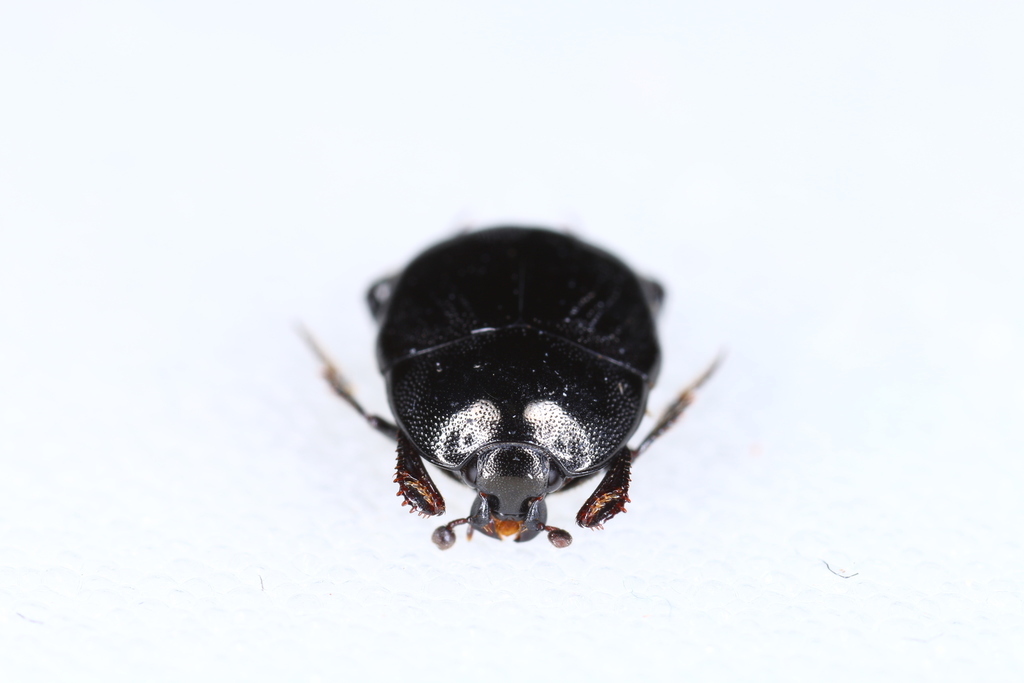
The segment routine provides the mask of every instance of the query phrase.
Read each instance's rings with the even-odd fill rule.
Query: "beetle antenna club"
[[[456,526],[467,525],[467,538],[477,531],[489,537],[526,542],[545,532],[550,543],[560,549],[572,544],[569,532],[547,524],[546,496],[604,471],[605,475],[576,517],[578,525],[595,529],[626,508],[631,463],[678,420],[721,361],[721,357],[676,397],[635,450],[626,445],[642,416],[661,361],[654,320],[664,297],[660,284],[638,276],[616,257],[569,235],[536,228],[501,227],[460,234],[423,252],[400,273],[377,281],[366,297],[379,327],[376,358],[386,382],[394,422],[365,411],[341,373],[308,331],[300,327],[300,333],[319,360],[330,388],[376,430],[396,443],[396,479],[404,505],[426,517],[445,513],[445,503],[424,465],[424,459],[477,492],[469,514],[436,528],[431,539],[442,550],[453,546]]]

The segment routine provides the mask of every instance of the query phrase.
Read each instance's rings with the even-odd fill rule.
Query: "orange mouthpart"
[[[512,536],[516,536],[522,531],[522,522],[514,520],[500,520],[492,518],[495,531],[500,537]]]

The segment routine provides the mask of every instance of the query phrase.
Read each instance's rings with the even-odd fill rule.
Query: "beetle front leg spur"
[[[625,504],[629,502],[628,492],[631,464],[661,436],[671,428],[694,401],[696,390],[708,380],[721,363],[723,356],[719,355],[701,375],[683,390],[661,415],[649,433],[635,450],[625,447],[613,458],[604,477],[598,486],[581,508],[577,515],[577,525],[586,528],[601,529],[604,523],[619,513],[626,511]]]

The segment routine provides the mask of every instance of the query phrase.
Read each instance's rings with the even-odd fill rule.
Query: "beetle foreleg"
[[[577,523],[583,528],[602,528],[602,524],[621,512],[625,512],[625,504],[629,502],[628,491],[630,479],[630,469],[632,462],[673,425],[693,402],[696,390],[708,380],[720,364],[724,356],[719,355],[705,371],[679,394],[676,399],[661,415],[653,428],[636,449],[625,447],[613,458],[603,479],[593,493],[584,504],[577,515]]]
[[[394,482],[399,484],[399,491],[396,495],[404,496],[403,504],[411,507],[410,513],[414,511],[424,516],[435,516],[445,513],[445,502],[425,468],[418,452],[405,436],[399,432],[397,438],[397,461]]]
[[[338,369],[305,328],[300,326],[299,332],[323,365],[322,374],[334,392],[360,414],[367,422],[373,428],[392,439],[398,438],[398,430],[396,426],[384,418],[367,413],[355,398],[348,383]]]
[[[586,528],[602,528],[603,523],[619,513],[625,511],[625,504],[629,502],[628,492],[631,462],[637,453],[625,446],[612,460],[607,472],[598,486],[581,508],[577,515],[577,525]]]

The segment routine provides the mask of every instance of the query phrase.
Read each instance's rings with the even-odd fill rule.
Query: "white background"
[[[441,680],[1008,680],[1024,674],[1024,429],[1024,326],[1021,224],[1024,217],[1024,15],[1018,2],[749,3],[443,2],[428,3],[4,3],[0,18],[0,670],[3,680],[352,680],[398,678]],[[630,509],[600,532],[578,530],[570,549],[478,539],[441,553],[428,540],[437,522],[408,515],[395,496],[392,447],[329,393],[294,330],[300,320],[318,333],[373,411],[387,411],[363,295],[368,283],[459,228],[502,220],[568,227],[663,282],[669,294],[661,323],[665,365],[650,407],[656,411],[723,347],[729,358],[683,421],[636,464]],[[551,498],[551,523],[569,526],[586,489]],[[470,492],[439,478],[451,513],[468,512]]]

